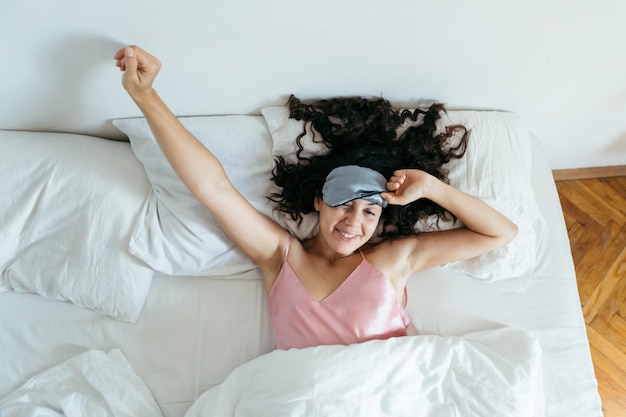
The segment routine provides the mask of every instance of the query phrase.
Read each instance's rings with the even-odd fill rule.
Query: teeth
[[[356,235],[345,233],[341,231],[338,232],[344,237],[348,239],[350,239],[356,237]]]

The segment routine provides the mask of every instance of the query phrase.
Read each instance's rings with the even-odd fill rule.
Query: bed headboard
[[[165,65],[155,87],[177,115],[258,114],[261,107],[283,103],[291,92],[302,98],[347,95],[382,95],[400,106],[434,100],[446,103],[451,108],[509,110],[518,113],[541,140],[553,169],[626,164],[626,93],[624,81],[626,54],[622,53],[626,29],[621,20],[626,13],[626,4],[617,1],[595,4],[579,1],[572,3],[531,0],[514,4],[487,0],[470,2],[455,0],[442,2],[361,0],[308,2],[289,0],[259,2],[242,0],[220,1],[111,0],[106,2],[78,0],[3,0],[0,4],[0,50],[3,63],[0,81],[0,129],[61,131],[91,134],[111,138],[122,138],[110,119],[140,115],[123,90],[111,55],[127,43],[137,43],[160,58]]]

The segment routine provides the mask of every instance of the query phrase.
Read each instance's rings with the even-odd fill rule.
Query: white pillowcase
[[[143,260],[156,270],[170,275],[215,276],[223,277],[254,269],[255,265],[230,239],[205,207],[194,198],[172,169],[159,148],[144,118],[114,119],[113,124],[129,137],[133,151],[144,167],[153,190],[141,213],[133,232],[129,249],[136,256]],[[181,123],[220,160],[230,180],[238,190],[253,206],[266,215],[270,215],[271,207],[266,197],[272,188],[271,175],[273,164],[271,153],[272,141],[262,116],[233,116],[180,117]]]
[[[537,244],[542,235],[544,226],[531,185],[531,151],[529,133],[517,115],[508,112],[486,111],[450,111],[439,120],[439,128],[460,123],[472,130],[465,157],[448,163],[450,184],[481,199],[500,211],[518,225],[520,233],[516,239],[505,247],[470,260],[457,262],[446,266],[488,282],[494,282],[516,291],[524,291],[531,277],[535,262]],[[303,122],[290,119],[288,107],[274,106],[261,109],[272,135],[274,155],[281,155],[294,162],[296,150],[295,139],[302,131]],[[301,224],[291,222],[278,212],[274,217],[301,239],[309,237],[316,233],[317,218],[315,214],[306,216]],[[310,130],[302,142],[309,153],[316,153],[324,150],[312,137],[316,134]],[[415,226],[420,232],[433,230],[433,217]],[[450,222],[439,222],[439,228],[443,230],[463,226],[458,222]]]
[[[143,262],[129,254],[127,248],[133,226],[149,191],[149,185],[141,166],[134,157],[128,144],[88,136],[52,133],[0,131],[0,179],[0,292],[11,290],[34,293],[53,299],[70,301],[76,305],[98,311],[120,320],[134,322],[138,320],[155,272]]]
[[[513,113],[492,111],[452,111],[441,119],[442,125],[461,123],[472,130],[466,154],[462,159],[452,161],[448,164],[450,184],[481,199],[505,215],[519,227],[519,234],[511,243],[506,246],[469,260],[453,263],[447,266],[488,282],[496,282],[510,289],[521,292],[526,290],[536,263],[537,249],[545,227],[545,223],[537,204],[531,181],[532,163],[532,155],[530,134],[519,116]]]

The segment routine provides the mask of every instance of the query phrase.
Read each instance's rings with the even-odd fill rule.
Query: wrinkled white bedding
[[[88,351],[43,372],[30,379],[10,395],[0,401],[0,416],[5,417],[82,417],[87,416],[98,417],[161,417],[162,415],[150,391],[141,379],[136,375],[119,349],[114,349],[107,353],[96,350]]]
[[[0,293],[0,399],[18,390],[29,378],[91,349],[107,352],[114,347],[119,348],[155,398],[164,416],[182,417],[202,393],[223,382],[234,368],[272,350],[273,342],[267,299],[258,269],[230,277],[174,277],[160,273],[145,277],[142,266],[125,251],[133,222],[149,187],[127,144],[48,133],[12,132],[17,140],[13,144],[24,152],[8,152],[8,156],[23,155],[14,164],[7,157],[2,168],[27,163],[29,172],[8,173],[2,203],[16,208],[4,212],[30,216],[32,206],[51,217],[47,220],[56,226],[53,234],[31,234],[54,246],[55,252],[35,251],[24,233],[12,234],[19,229],[0,228],[0,251],[12,263],[13,249],[28,248],[28,256],[19,255],[19,264],[39,272],[22,276],[29,282],[45,273],[47,286],[33,294],[17,289]],[[546,227],[537,246],[537,265],[527,277],[528,287],[525,292],[512,291],[493,282],[488,284],[449,268],[438,268],[413,275],[407,284],[409,304],[406,309],[420,334],[463,335],[473,331],[509,326],[528,331],[541,343],[546,417],[598,417],[602,414],[566,231],[551,173],[537,141],[533,139],[532,182]],[[16,187],[7,186],[22,178],[29,185],[43,173],[48,184],[45,205],[21,206]],[[77,201],[64,199],[68,175],[87,185],[79,200],[93,203],[93,209],[56,203]],[[70,289],[84,288],[83,298],[61,302],[47,290],[55,283],[67,283]],[[80,241],[94,259],[101,259],[103,250],[112,261],[105,265],[121,268],[103,268],[102,262],[85,262],[68,242]],[[26,158],[53,162],[58,169],[52,177],[26,162]],[[362,379],[368,376],[371,358],[360,366]],[[91,230],[90,240],[81,239],[75,228]],[[37,268],[43,262],[58,260],[58,268]],[[93,175],[84,175],[84,167],[98,174],[95,187]],[[84,215],[97,212],[97,221],[86,221]],[[147,287],[139,282],[147,283],[151,291],[131,291]],[[49,229],[30,226],[30,232]],[[76,300],[100,302],[96,304],[80,303]],[[117,246],[106,243],[115,237]],[[56,249],[67,249],[62,257]],[[118,310],[136,314],[117,314]],[[89,153],[84,148],[94,146]],[[94,204],[106,200],[107,204]]]
[[[427,336],[410,336],[346,346],[322,346],[299,350],[275,351],[259,357],[235,369],[223,383],[205,392],[188,411],[185,417],[227,417],[266,416],[270,417],[385,416],[490,416],[543,416],[543,392],[541,372],[541,350],[537,341],[527,333],[509,328],[478,332],[461,337]]]
[[[506,327],[500,329],[471,333],[461,337],[425,335],[378,340],[347,346],[321,346],[304,349],[279,350],[257,357],[235,369],[224,382],[201,395],[184,417],[300,416],[304,417],[353,416],[457,416],[542,417],[544,406],[541,365],[541,351],[538,341],[525,332]],[[30,379],[11,394],[0,401],[0,414],[4,417],[67,416],[162,417],[161,412],[147,386],[134,372],[120,350],[114,348],[108,354],[97,350],[90,350],[43,372]]]

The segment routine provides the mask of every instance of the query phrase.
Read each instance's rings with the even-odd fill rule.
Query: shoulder
[[[266,290],[269,294],[269,291],[273,285],[283,265],[287,258],[288,253],[299,252],[301,251],[301,244],[299,240],[286,232],[280,236],[277,250],[274,252],[272,256],[266,259],[261,263],[257,263],[262,273]]]
[[[391,281],[395,281],[397,277],[407,277],[412,271],[412,258],[415,253],[415,249],[418,244],[419,240],[416,236],[406,236],[393,239],[385,240],[377,244],[372,245],[363,248],[364,255],[368,261],[384,273]]]
[[[363,247],[363,252],[367,254],[371,254],[375,256],[386,256],[395,254],[399,256],[406,251],[411,251],[414,246],[418,243],[418,235],[411,235],[388,239],[386,239],[378,243],[369,244]]]

